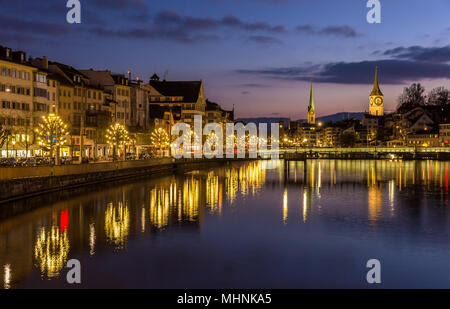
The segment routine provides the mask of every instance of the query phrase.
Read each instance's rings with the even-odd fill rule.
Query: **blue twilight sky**
[[[296,119],[305,117],[309,93],[309,76],[314,75],[316,108],[318,116],[344,111],[363,111],[368,109],[368,101],[375,65],[379,65],[381,88],[385,95],[386,109],[393,110],[403,87],[413,82],[422,82],[428,90],[438,86],[450,87],[450,0],[380,0],[382,7],[382,24],[367,24],[367,0],[80,0],[82,8],[82,23],[71,25],[66,22],[66,0],[0,0],[0,44],[23,50],[34,57],[43,56],[81,68],[107,69],[123,73],[131,69],[133,76],[147,80],[155,71],[162,77],[167,69],[167,80],[191,79],[204,81],[206,96],[230,109],[235,103],[237,116],[284,116]]]

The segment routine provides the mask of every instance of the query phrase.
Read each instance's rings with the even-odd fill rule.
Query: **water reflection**
[[[128,237],[130,225],[130,214],[128,208],[123,202],[119,201],[116,206],[113,202],[108,203],[107,208],[105,212],[105,232],[107,240],[115,245],[117,249],[122,249],[126,242]]]
[[[11,285],[11,266],[8,264],[4,266],[4,285],[3,283],[4,289],[10,289]]]
[[[34,248],[34,256],[43,277],[47,276],[49,278],[57,277],[60,271],[65,265],[69,252],[69,239],[66,231],[61,232],[58,226],[52,226],[50,229],[42,228],[38,234]]]
[[[287,230],[293,226],[314,226],[319,222],[324,226],[329,226],[350,218],[357,218],[352,224],[362,229],[368,227],[381,233],[381,220],[392,220],[398,225],[406,224],[409,228],[419,224],[447,231],[447,214],[444,206],[448,206],[448,162],[425,161],[312,160],[305,162],[285,162],[281,160],[276,162],[273,169],[266,169],[268,161],[231,164],[225,167],[158,178],[128,184],[116,185],[64,198],[55,197],[55,201],[42,206],[42,200],[28,200],[0,208],[0,249],[0,263],[3,267],[3,288],[13,287],[26,279],[37,269],[43,278],[53,279],[59,276],[67,260],[75,254],[85,254],[95,261],[99,252],[116,251],[126,254],[128,241],[138,237],[146,238],[150,235],[162,235],[179,228],[187,232],[202,233],[204,223],[220,217],[231,218],[230,214],[244,209],[254,217],[246,221],[249,225],[257,221],[260,216],[267,215],[271,223],[267,227],[268,232],[274,226],[281,226]],[[11,214],[11,209],[31,209],[40,206],[34,210],[18,214]],[[434,216],[435,208],[429,209],[428,205],[439,208],[444,212]]]

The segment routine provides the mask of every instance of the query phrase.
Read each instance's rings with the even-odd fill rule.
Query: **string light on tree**
[[[166,131],[162,128],[158,128],[153,131],[151,135],[151,142],[153,146],[154,146],[161,151],[163,149],[168,146],[169,146],[170,142],[169,137]]]
[[[128,131],[126,130],[125,126],[119,123],[114,123],[116,124],[113,124],[107,129],[106,134],[106,139],[107,143],[113,146],[113,156],[115,160],[116,158],[116,154],[118,150],[119,146],[120,146],[124,145],[130,141],[130,139],[128,135]]]
[[[57,159],[59,155],[59,148],[65,144],[66,142],[67,126],[58,115],[52,114],[47,115],[49,116],[43,116],[43,123],[39,124],[39,128],[36,130],[38,143],[44,150],[50,153],[50,157],[53,158],[53,150],[55,146],[57,149]]]

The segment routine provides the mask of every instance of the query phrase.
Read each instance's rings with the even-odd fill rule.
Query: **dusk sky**
[[[117,0],[82,0],[82,23],[70,25],[66,21],[66,0],[0,0],[0,44],[25,51],[33,57],[47,56],[51,60],[66,63],[80,69],[108,69],[119,74],[131,70],[133,76],[146,80],[155,72],[161,76],[168,70],[167,80],[204,80],[206,97],[229,109],[235,104],[238,117],[265,116],[297,119],[306,117],[309,92],[309,79],[312,74],[315,82],[316,115],[321,116],[343,111],[352,112],[368,110],[368,98],[372,85],[375,65],[379,65],[380,85],[385,97],[385,110],[393,111],[403,88],[413,82],[422,82],[428,91],[437,86],[450,87],[450,0],[382,0],[382,24],[369,24],[366,20],[366,0]]]

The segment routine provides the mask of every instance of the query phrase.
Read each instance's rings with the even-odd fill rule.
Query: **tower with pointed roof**
[[[373,88],[369,98],[370,100],[369,110],[369,114],[373,116],[383,116],[384,112],[384,97],[379,87],[378,76],[378,67],[376,67],[375,70],[375,76]]]
[[[308,124],[313,125],[315,125],[316,121],[315,108],[313,95],[313,91],[312,78],[311,79],[310,98],[308,108],[308,118],[307,120]]]

